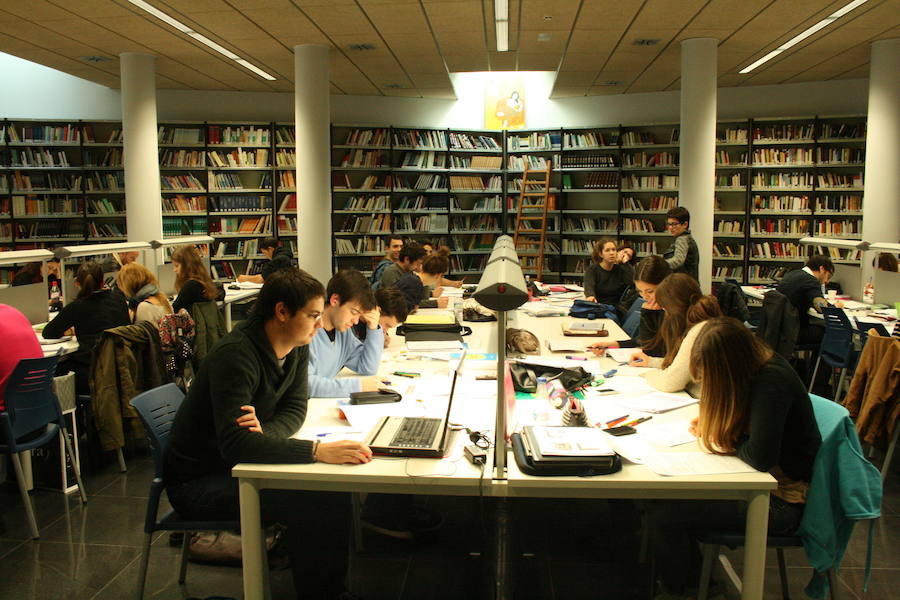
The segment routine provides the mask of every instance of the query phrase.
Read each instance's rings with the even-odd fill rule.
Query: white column
[[[875,41],[871,49],[864,182],[865,188],[863,202],[862,239],[869,242],[900,242],[900,156],[900,37]],[[873,274],[872,260],[878,253],[868,251],[862,262],[863,286]],[[853,295],[861,294],[861,290],[856,290]]]
[[[150,241],[162,238],[162,217],[158,155],[156,90],[155,83],[155,56],[137,53],[122,53],[120,58],[122,117],[123,122],[127,233],[129,241]],[[156,265],[147,265],[152,271]]]
[[[709,38],[695,38],[681,41],[681,112],[680,135],[679,204],[691,212],[691,231],[699,249],[699,278],[701,289],[707,292],[711,291],[711,280],[713,233],[716,116],[717,104],[717,40]]]
[[[325,283],[330,279],[332,272],[331,209],[330,182],[330,98],[328,61],[329,57],[329,47],[321,45],[298,45],[294,47],[295,57],[295,121],[297,208],[298,212],[297,243],[300,267]]]

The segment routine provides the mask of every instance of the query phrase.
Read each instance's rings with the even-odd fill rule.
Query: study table
[[[504,497],[703,499],[742,499],[748,502],[742,599],[762,600],[769,493],[777,483],[768,473],[663,477],[651,471],[648,467],[625,460],[619,473],[588,478],[572,477],[534,477],[521,474],[510,452],[507,459],[507,472],[494,474],[492,451],[484,470],[470,463],[462,456],[462,446],[469,441],[466,436],[457,434],[445,459],[377,458],[366,465],[291,464],[287,465],[237,464],[231,474],[239,479],[245,600],[269,599],[268,570],[260,518],[259,491],[263,489],[290,489]],[[474,381],[467,358],[463,373],[464,385],[456,392],[450,422],[483,432],[493,428],[497,389],[495,381]],[[338,418],[337,399],[310,399],[307,419],[296,437],[311,439],[324,432],[328,439],[362,439],[367,431],[349,426]],[[404,393],[390,374],[398,370],[421,372],[424,378],[447,376],[443,396],[449,392],[448,362],[404,359],[403,340],[393,334],[378,374],[392,379],[392,386]],[[546,348],[547,340],[562,339],[563,317],[531,317],[518,310],[515,325],[535,333],[541,343],[541,354],[557,361],[567,353],[551,355]],[[471,352],[490,351],[488,344],[496,339],[496,322],[468,323],[474,334],[465,338]],[[622,372],[642,370],[621,366],[609,358],[598,359],[589,353],[568,352],[588,360],[572,362],[598,375],[615,367]],[[656,423],[692,419],[698,408],[694,405],[653,417]],[[614,339],[621,336],[621,328],[609,321],[607,328]],[[668,449],[675,452],[697,450],[696,443]],[[436,399],[429,416],[447,406]],[[599,338],[581,338],[584,347]]]
[[[234,303],[248,300],[258,295],[260,291],[261,286],[257,287],[253,287],[243,288],[235,290],[230,288],[230,284],[225,286],[225,297],[223,301],[224,309],[224,316],[226,331],[231,331],[233,325],[232,316],[232,306]]]

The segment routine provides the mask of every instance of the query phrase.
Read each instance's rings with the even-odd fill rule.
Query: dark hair
[[[206,300],[215,300],[217,296],[217,289],[211,278],[208,270],[202,261],[202,258],[197,248],[192,245],[187,245],[176,248],[171,257],[172,263],[177,262],[180,266],[179,274],[176,278],[175,285],[177,291],[180,291],[187,281],[192,280],[196,281],[202,285],[203,289],[203,294]]]
[[[710,318],[723,316],[716,297],[703,294],[698,282],[692,276],[682,273],[673,273],[664,279],[656,289],[656,301],[666,312],[657,335],[665,345],[666,353],[662,364],[663,368],[668,367],[674,359],[688,330],[693,326]]]
[[[27,275],[30,279],[30,283],[38,283],[43,281],[42,268],[42,264],[39,260],[38,262],[31,262],[26,264],[15,273],[15,277],[19,277],[21,275]]]
[[[405,295],[400,290],[392,288],[388,289],[383,288],[375,291],[375,298],[382,315],[393,317],[400,323],[404,323],[408,315],[408,309],[406,304]]]
[[[833,274],[835,270],[835,267],[832,261],[829,257],[822,255],[815,254],[809,257],[806,266],[813,271],[817,271],[821,268],[824,267],[827,272]]]
[[[93,261],[86,261],[80,265],[76,272],[75,279],[79,287],[77,298],[83,298],[89,296],[103,288],[104,278],[103,272],[101,266],[97,263]]]
[[[335,294],[340,298],[340,305],[353,301],[358,301],[364,311],[372,310],[376,305],[375,298],[368,280],[362,273],[354,269],[343,269],[334,274],[328,282],[326,290],[326,302]]]
[[[427,239],[422,239],[424,240],[417,240],[419,241],[415,242],[424,247],[426,245],[431,246],[433,250],[435,245],[431,240]]]
[[[708,320],[693,345],[690,360],[690,372],[692,379],[701,383],[701,398],[698,425],[698,438],[705,448],[715,454],[733,454],[741,440],[747,434],[747,422],[750,412],[750,394],[752,383],[758,372],[772,357],[773,352],[760,338],[752,334],[743,323],[731,317],[717,317]]]
[[[685,223],[690,221],[690,215],[689,211],[685,208],[681,206],[677,206],[668,210],[666,214],[667,219],[674,219],[681,223]]]
[[[413,242],[405,243],[398,256],[399,262],[404,262],[404,259],[409,259],[409,262],[412,263],[425,257],[427,253],[423,247],[417,243]]]
[[[629,249],[634,250],[634,246],[631,240],[621,240],[617,246],[617,250],[622,251],[620,250]]]
[[[602,260],[602,251],[605,246],[610,243],[617,248],[615,238],[605,236],[600,238],[594,243],[592,251],[592,260],[598,265]]]
[[[394,240],[400,240],[400,241],[405,243],[404,239],[401,235],[397,234],[399,235],[390,235],[388,239],[388,245],[390,245],[390,242]]]
[[[661,255],[652,255],[644,258],[636,265],[634,273],[634,281],[640,281],[654,285],[659,285],[672,272],[666,260]]]
[[[279,248],[279,243],[277,238],[271,237],[261,239],[258,243],[258,250],[262,251],[263,249],[274,248]]]
[[[422,271],[430,275],[443,275],[449,271],[449,261],[450,249],[445,246],[441,246],[433,250],[432,254],[426,257],[423,262]]]
[[[298,310],[317,297],[324,297],[325,293],[324,286],[310,274],[295,267],[278,269],[267,277],[252,310],[252,315],[267,321],[274,317],[277,303],[282,302],[291,316],[295,315]]]
[[[896,256],[890,253],[882,252],[877,255],[877,268],[884,271],[897,272],[898,270],[898,260]]]

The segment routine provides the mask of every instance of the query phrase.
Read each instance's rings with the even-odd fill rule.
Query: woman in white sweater
[[[695,278],[683,273],[675,273],[665,278],[656,289],[656,302],[666,312],[657,336],[667,350],[664,358],[654,358],[641,351],[634,353],[629,364],[634,366],[659,368],[644,375],[653,387],[663,392],[676,392],[685,390],[695,397],[699,397],[700,385],[690,375],[690,359],[693,345],[708,320],[722,315],[717,300],[712,296],[703,294]]]

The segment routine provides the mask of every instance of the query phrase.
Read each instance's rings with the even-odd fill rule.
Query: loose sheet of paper
[[[693,398],[686,394],[673,394],[655,391],[657,392],[636,396],[626,396],[615,399],[619,404],[633,410],[657,414],[663,413],[697,403],[698,399]]]
[[[656,473],[665,476],[729,474],[755,472],[756,470],[735,456],[724,456],[709,454],[702,452],[659,452],[644,457],[644,464]]]
[[[597,429],[580,427],[550,427],[534,426],[532,432],[541,454],[545,456],[567,456],[571,457],[590,456],[607,456],[612,455],[613,451],[606,441],[607,436]]]
[[[692,434],[688,430],[690,422],[686,420],[680,420],[662,423],[649,422],[642,426],[640,430],[641,435],[656,445],[667,447],[672,447],[695,442],[697,438]]]
[[[606,352],[608,356],[617,362],[629,362],[632,355],[640,351],[640,348],[607,348]]]

